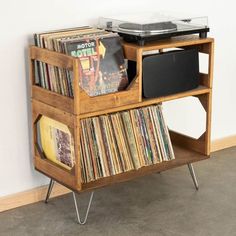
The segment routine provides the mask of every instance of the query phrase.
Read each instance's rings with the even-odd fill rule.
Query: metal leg
[[[193,166],[190,162],[190,164],[188,164],[188,166],[193,182],[196,189],[197,191],[199,188],[198,184],[194,170]]]
[[[54,186],[54,182],[56,182],[52,179],[50,179],[50,182],[48,188],[47,194],[45,199],[45,203],[48,203],[49,198],[53,187]]]
[[[72,192],[74,200],[75,207],[76,211],[77,219],[79,224],[84,225],[86,223],[88,215],[92,201],[94,192],[91,193],[89,202],[86,213],[85,217],[83,221],[81,220],[80,215],[78,209],[77,201],[76,199],[75,192]]]

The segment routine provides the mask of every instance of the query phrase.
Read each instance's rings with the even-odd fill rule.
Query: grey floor
[[[119,184],[98,190],[95,193],[87,224],[83,226],[77,224],[75,216],[72,194],[68,194],[57,198],[51,199],[47,205],[42,202],[1,213],[0,214],[0,235],[79,235],[109,235],[116,236],[134,235],[187,236],[232,236],[236,235],[236,148],[232,148],[213,153],[211,159],[194,164],[200,187],[199,192],[194,189],[187,167],[182,167],[167,171],[160,174],[155,174],[137,179],[134,181]],[[80,206],[84,209],[88,199],[88,193],[83,193],[79,199]]]

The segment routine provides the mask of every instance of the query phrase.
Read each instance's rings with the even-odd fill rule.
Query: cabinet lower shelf
[[[211,156],[204,155],[188,149],[181,147],[177,145],[173,145],[174,150],[176,159],[164,162],[149,166],[143,167],[137,170],[134,170],[111,176],[102,178],[91,182],[82,184],[82,189],[80,190],[76,189],[72,186],[70,186],[62,182],[61,179],[57,179],[56,176],[53,176],[53,172],[55,175],[55,170],[51,171],[48,171],[49,165],[51,168],[54,164],[47,160],[41,158],[36,161],[35,166],[36,164],[36,169],[44,174],[49,177],[56,180],[56,181],[73,190],[80,192],[87,191],[103,187],[116,183],[128,181],[139,177],[158,172],[161,172],[173,168],[191,163],[207,159]],[[66,170],[68,176],[70,175],[71,183],[72,184],[74,176],[71,175]],[[48,167],[45,166],[48,165]]]
[[[112,184],[116,183],[123,182],[130,180],[153,173],[160,172],[173,168],[195,162],[207,159],[210,157],[187,149],[176,145],[173,145],[174,150],[176,158],[174,160],[162,162],[157,164],[144,167],[141,168],[137,170],[134,170],[115,175],[99,179],[100,180],[93,181],[82,185],[82,189],[84,190],[88,190],[98,188]]]

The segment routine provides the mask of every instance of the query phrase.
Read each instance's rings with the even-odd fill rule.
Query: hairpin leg
[[[188,166],[193,182],[196,189],[197,191],[199,188],[198,184],[194,170],[193,166],[190,162],[190,164],[188,164]]]
[[[75,193],[76,192],[72,192],[74,200],[75,207],[76,211],[77,219],[79,224],[84,225],[86,223],[88,215],[92,201],[94,193],[94,192],[91,193],[89,202],[86,212],[84,220],[81,220],[79,212],[76,198]]]
[[[47,194],[45,199],[45,203],[48,203],[49,198],[53,187],[54,186],[54,182],[56,182],[52,179],[50,179],[50,182],[48,188]]]

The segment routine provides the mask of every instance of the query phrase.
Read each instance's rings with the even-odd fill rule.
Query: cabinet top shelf
[[[145,51],[161,49],[166,48],[176,47],[187,46],[195,45],[199,44],[215,42],[213,38],[199,38],[199,36],[193,35],[190,36],[183,36],[173,37],[169,39],[161,40],[153,42],[150,42],[143,46],[138,45],[133,43],[123,42],[123,46],[127,48],[131,48],[137,50],[141,50]]]

